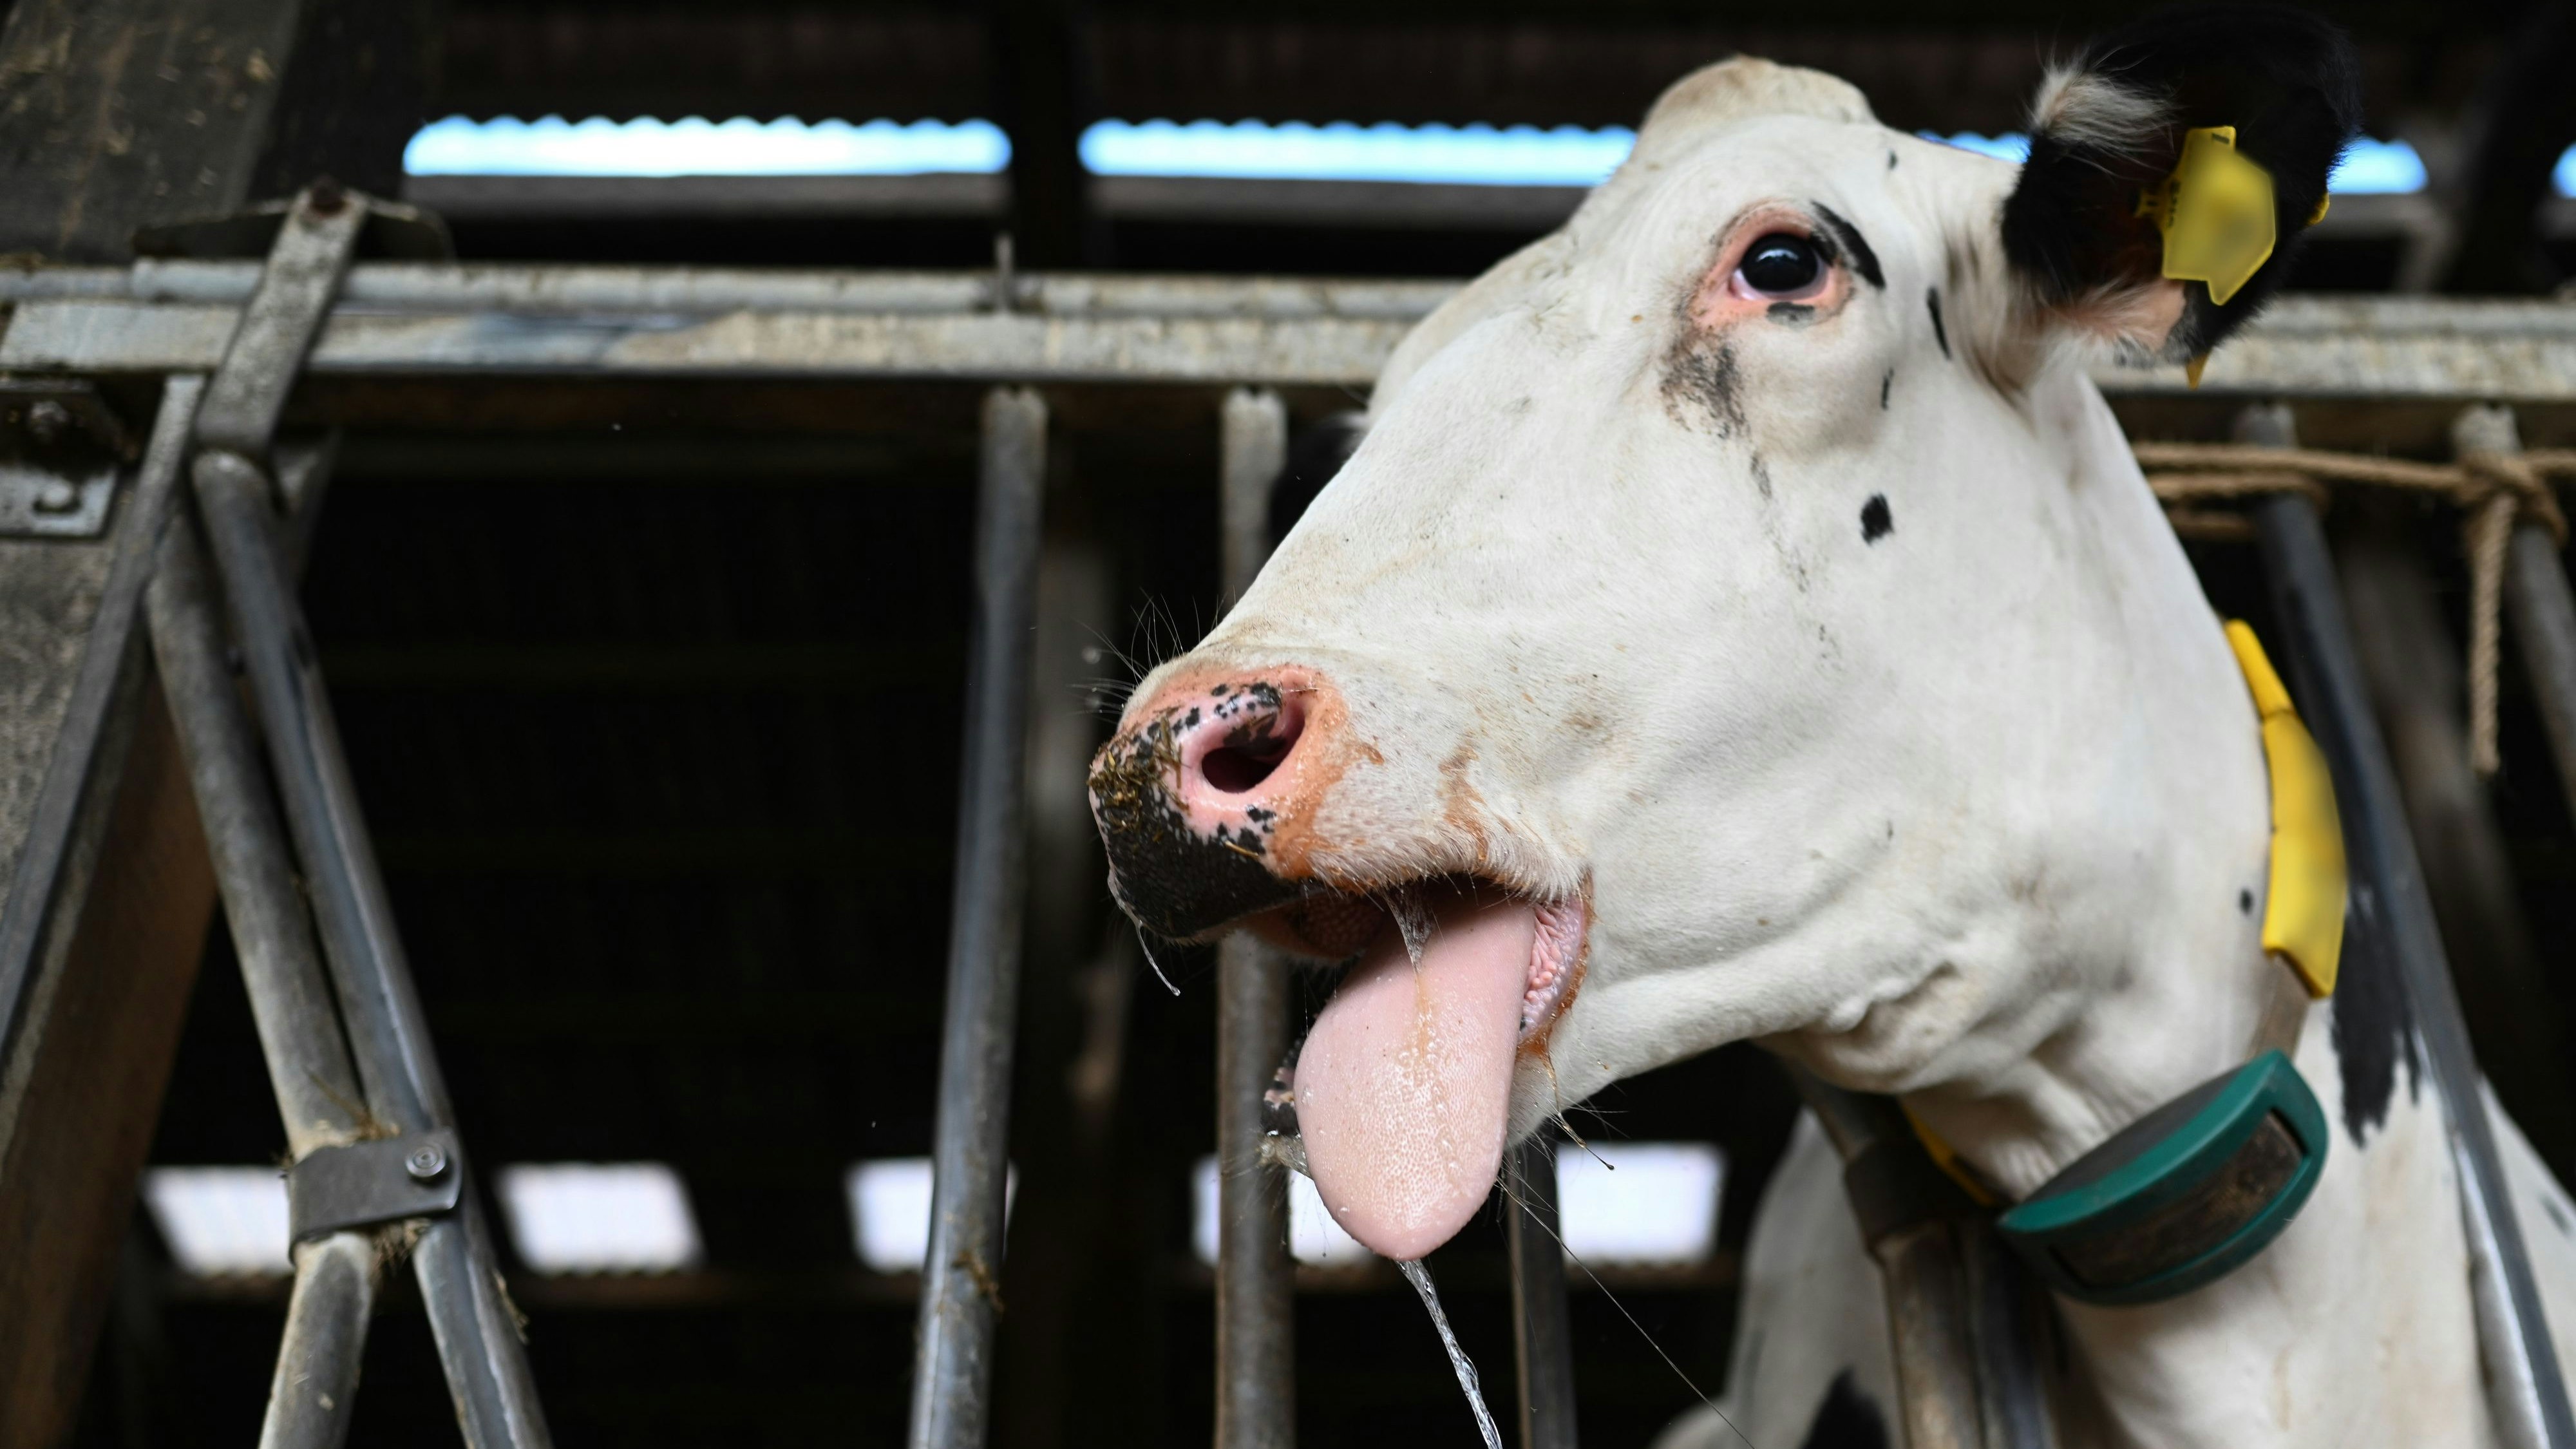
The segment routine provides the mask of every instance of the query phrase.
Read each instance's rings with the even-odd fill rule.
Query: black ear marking
[[[1810,205],[1824,225],[1835,248],[1848,257],[1855,272],[1877,289],[1884,290],[1884,275],[1877,257],[1867,241],[1853,224],[1820,202],[1811,202]]]
[[[2232,125],[2238,152],[2263,167],[2273,179],[2276,242],[2271,255],[2224,308],[2211,303],[2206,284],[2185,282],[2186,313],[2162,342],[2162,355],[2176,360],[2205,352],[2247,320],[2276,291],[2326,193],[2327,177],[2361,122],[2358,58],[2347,35],[2322,18],[2278,5],[2209,5],[2165,9],[2096,39],[2069,68],[2053,70],[2033,104],[2031,154],[2003,213],[2003,239],[2008,260],[2046,308],[2082,306],[2162,283],[2163,239],[2154,222],[2139,213],[2138,197],[2174,172],[2187,130]]]
[[[1860,512],[1862,535],[1865,543],[1872,544],[1893,531],[1892,512],[1884,494],[1870,496]]]
[[[1952,355],[1943,319],[1939,289],[1934,287],[1927,290],[1927,306],[1938,346],[1945,359],[1950,359]]]

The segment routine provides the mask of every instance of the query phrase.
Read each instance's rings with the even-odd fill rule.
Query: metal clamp
[[[85,380],[0,378],[0,536],[92,539],[104,533],[121,468],[134,459],[138,451],[91,382]]]
[[[314,1150],[288,1171],[291,1238],[298,1243],[344,1230],[451,1212],[461,1203],[463,1175],[453,1131],[443,1129]]]

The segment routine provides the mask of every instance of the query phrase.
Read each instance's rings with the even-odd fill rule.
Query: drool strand
[[[1415,1289],[1427,1308],[1480,1430],[1486,1449],[1503,1449],[1499,1431],[1483,1396],[1478,1372],[1456,1339],[1426,1267],[1418,1258],[1397,1261],[1398,1268]]]

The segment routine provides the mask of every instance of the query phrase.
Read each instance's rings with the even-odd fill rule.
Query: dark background
[[[850,1161],[928,1151],[969,597],[974,397],[965,391],[704,386],[525,402],[499,383],[469,408],[425,418],[390,400],[347,434],[304,595],[464,1130],[482,1162],[660,1159],[683,1173],[708,1253],[702,1270],[656,1278],[512,1279],[558,1441],[583,1446],[882,1444],[902,1434],[912,1338],[911,1285],[857,1270],[840,1185]],[[981,9],[770,3],[457,3],[334,9],[375,140],[358,149],[283,127],[259,163],[270,195],[319,168],[389,191],[386,140],[442,114],[1000,119],[1017,148],[1007,211],[656,201],[609,216],[566,200],[464,208],[450,216],[464,258],[980,268],[1006,225],[1026,266],[1467,277],[1545,228],[1455,216],[1123,214],[1085,188],[1070,147],[1091,118],[1629,124],[1686,69],[1741,49],[1830,68],[1863,86],[1891,124],[1947,132],[2012,130],[2045,58],[2142,6],[1381,1],[1258,7],[997,0]],[[1212,1376],[1209,1284],[1188,1252],[1188,1165],[1212,1147],[1212,966],[1203,952],[1165,961],[1182,994],[1168,996],[1127,952],[1081,834],[1040,826],[1013,1154],[1023,1174],[1006,1276],[996,1442],[1011,1446],[1204,1443]],[[2363,41],[2374,135],[2408,135],[2439,162],[2432,205],[2456,230],[2437,247],[2387,229],[2321,237],[2296,285],[2545,292],[2576,257],[2542,225],[2545,165],[2576,133],[2566,8],[2469,2],[2335,7]],[[1217,610],[1214,397],[1178,392],[1149,401],[1057,398],[1050,555],[1095,581],[1081,608],[1098,661],[1053,660],[1048,709],[1090,711],[1083,673],[1110,680],[1194,638]],[[282,1285],[184,1280],[139,1213],[84,1410],[83,1446],[247,1444],[255,1437],[282,1310]],[[1731,1159],[1720,1257],[1704,1270],[1618,1279],[1619,1301],[1703,1389],[1722,1385],[1737,1251],[1789,1115],[1786,1087],[1757,1051],[1735,1048],[1613,1088],[1587,1127],[1614,1137],[1717,1140]],[[1311,1275],[1299,1305],[1300,1432],[1314,1444],[1469,1443],[1472,1430],[1420,1308],[1391,1274]],[[283,1148],[237,973],[215,929],[152,1156],[157,1163],[265,1162]],[[2564,962],[2576,937],[2576,845],[2509,650],[2500,818],[2538,961]],[[1692,1397],[1603,1293],[1578,1285],[1573,1313],[1588,1440],[1640,1444]],[[456,1442],[423,1320],[397,1275],[371,1342],[353,1445]],[[1489,1217],[1434,1260],[1465,1342],[1507,1404],[1511,1359],[1499,1229]],[[2461,583],[2445,513],[2339,514],[2337,528],[2409,539],[2456,639]],[[2221,606],[2262,620],[2248,552],[2216,544],[2197,550]],[[1108,1051],[1113,1094],[1087,1117],[1065,1083],[1081,1053]],[[2519,1111],[2563,1113],[2564,1057],[2541,1063]],[[1296,396],[1301,425],[1353,400]],[[2567,1029],[2565,988],[2551,981],[2547,1028]]]

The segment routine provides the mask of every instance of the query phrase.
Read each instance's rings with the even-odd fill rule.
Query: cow
[[[1500,263],[1419,324],[1384,366],[1357,447],[1208,638],[1141,679],[1090,779],[1116,899],[1146,933],[1190,942],[1240,928],[1347,972],[1295,1056],[1289,1094],[1307,1168],[1337,1219],[1376,1252],[1417,1259],[1482,1209],[1506,1145],[1622,1077],[1748,1039],[1835,1084],[1897,1097],[1983,1184],[2018,1199],[2152,1108],[2243,1062],[2281,996],[2260,936],[2270,845],[2266,761],[2246,678],[2086,365],[2103,355],[2183,363],[2220,346],[2277,287],[2359,121],[2353,51],[2334,27],[2290,10],[2170,11],[2100,39],[2045,79],[2020,166],[1888,129],[1853,87],[1823,74],[1740,57],[1684,77],[1656,102],[1627,161],[1559,230]],[[2288,1022],[2293,1062],[2335,1125],[2314,1196],[2271,1247],[2218,1281],[2148,1306],[2057,1302],[2048,1398],[2062,1445],[2460,1446],[2492,1443],[2457,1180],[2400,994],[2356,987]],[[1675,1424],[1668,1446],[1886,1444],[1895,1394],[1880,1289],[1823,1137],[1802,1120],[1756,1215],[1726,1403]],[[2221,126],[2270,179],[2277,241],[2248,275],[2174,279],[2150,199],[2196,130]],[[2497,1127],[2561,1350],[2576,1338],[2576,1259],[2566,1197],[2500,1113]]]

